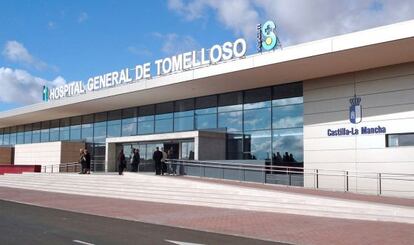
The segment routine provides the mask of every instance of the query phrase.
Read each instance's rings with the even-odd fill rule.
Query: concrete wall
[[[85,144],[81,142],[62,142],[51,142],[28,144],[19,144],[15,145],[15,165],[37,165],[46,166],[55,165],[63,163],[71,163],[78,162],[79,158],[79,149],[85,147]],[[54,171],[58,171],[57,167]]]
[[[1,165],[5,165],[14,164],[14,148],[12,147],[0,147],[0,163]]]
[[[200,131],[199,136],[195,138],[195,160],[226,160],[226,134],[224,133],[206,132]]]
[[[304,167],[308,169],[327,169],[340,170],[328,173],[343,174],[343,171],[363,172],[414,173],[414,147],[386,147],[386,134],[343,136],[327,136],[327,129],[350,128],[359,128],[363,126],[374,127],[379,126],[386,127],[387,134],[414,132],[414,63],[398,65],[306,81],[304,83]],[[408,182],[384,180],[382,184],[383,193],[393,195],[405,195],[414,196],[414,181]],[[349,186],[352,191],[376,193],[377,183],[376,175],[372,175],[373,179],[349,179]],[[362,122],[358,124],[350,124],[349,119],[350,98],[355,94],[362,99],[363,117]],[[344,177],[329,177],[321,175],[319,179],[319,188],[343,190],[345,182]],[[315,183],[314,175],[305,175],[305,186],[313,187]]]

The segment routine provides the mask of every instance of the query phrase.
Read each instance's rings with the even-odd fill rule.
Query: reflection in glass
[[[247,131],[253,130],[270,129],[271,123],[271,109],[269,108],[263,108],[265,109],[248,110],[244,111],[244,130]]]
[[[273,128],[285,128],[302,127],[303,125],[303,104],[297,104],[299,105],[294,105],[279,107],[273,107]]]
[[[230,132],[238,131],[242,131],[242,112],[240,111],[236,111],[238,112],[233,112],[219,113],[218,116],[218,127],[221,128],[227,128],[227,131]]]
[[[194,124],[194,117],[192,116],[188,117],[183,117],[175,118],[174,121],[174,130],[177,131],[182,131],[193,130]]]
[[[282,159],[278,159],[284,163],[288,163],[303,162],[303,128],[297,128],[293,129],[287,129],[273,130],[273,155],[274,160],[277,156],[279,154]]]
[[[93,125],[92,123],[88,123],[86,124],[82,124],[81,130],[82,128],[81,136],[82,134],[82,139],[86,141],[87,142],[93,142]]]
[[[196,118],[196,129],[210,129],[217,128],[217,114],[207,114],[205,115],[197,115]]]
[[[294,97],[290,98],[276,99],[272,101],[272,105],[275,106],[280,106],[294,104],[302,104],[303,102],[303,97]]]
[[[158,133],[172,132],[173,130],[173,119],[171,118],[172,119],[168,119],[156,120],[155,123],[155,132]]]
[[[245,132],[244,137],[244,158],[247,159],[252,159],[263,160],[270,159],[271,151],[271,134],[270,130],[267,130],[263,131],[255,131]]]
[[[129,136],[136,135],[137,125],[137,118],[133,117],[135,118],[132,118],[122,119],[122,136]]]

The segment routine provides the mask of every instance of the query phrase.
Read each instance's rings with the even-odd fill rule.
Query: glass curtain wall
[[[105,138],[110,137],[115,137],[199,130],[207,130],[218,131],[227,133],[227,159],[270,160],[275,163],[283,165],[295,165],[303,162],[303,94],[302,83],[295,83],[255,89],[187,99],[99,113],[11,127],[0,129],[0,145],[7,145],[44,142],[63,140],[85,141],[90,149],[96,149],[92,152],[104,158],[105,146]]]

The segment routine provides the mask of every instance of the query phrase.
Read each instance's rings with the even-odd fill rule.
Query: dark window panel
[[[102,112],[100,113],[96,113],[95,116],[95,122],[102,122],[107,120],[107,112]]]
[[[109,111],[108,114],[108,121],[114,120],[118,120],[121,119],[122,115],[122,110],[117,110],[115,111]]]
[[[231,92],[233,93],[228,93],[219,95],[218,100],[218,106],[225,106],[242,104],[243,102],[243,97],[242,92]]]
[[[70,118],[70,124],[71,126],[76,125],[80,125],[82,121],[82,120],[81,116],[76,116],[78,117],[74,117]]]
[[[123,119],[128,118],[137,117],[137,108],[130,108],[126,109],[123,109],[122,112],[122,117]]]
[[[197,98],[195,100],[195,108],[198,109],[204,109],[213,107],[217,107],[217,96],[215,95],[211,95],[213,96],[208,96]]]
[[[194,109],[194,99],[186,99],[184,100],[180,100],[175,102],[175,112],[180,112],[189,111]]]
[[[245,91],[244,96],[244,103],[247,104],[260,102],[269,101],[271,100],[271,89],[269,88],[259,88],[261,89],[257,89],[249,90]]]
[[[154,115],[155,113],[155,106],[153,105],[147,105],[149,106],[145,106],[139,107],[139,115],[140,117]]]
[[[82,116],[82,124],[89,124],[94,122],[94,118],[93,114],[89,115],[86,115]]]
[[[303,96],[303,87],[302,82],[297,82],[299,83],[294,83],[281,85],[275,86],[273,88],[273,94],[272,96],[274,100],[277,99],[281,99],[293,97],[299,97]]]
[[[174,108],[173,107],[173,102],[167,102],[165,103],[157,104],[156,107],[156,114],[161,114],[172,113]]]

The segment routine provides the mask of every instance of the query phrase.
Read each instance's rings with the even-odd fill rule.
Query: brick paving
[[[12,188],[0,187],[0,199],[71,211],[110,217],[144,222],[218,233],[236,235],[274,241],[281,241],[296,244],[353,244],[414,244],[414,225],[399,223],[366,221],[317,217],[276,213],[258,212],[194,206],[157,203],[129,200],[55,193]]]

